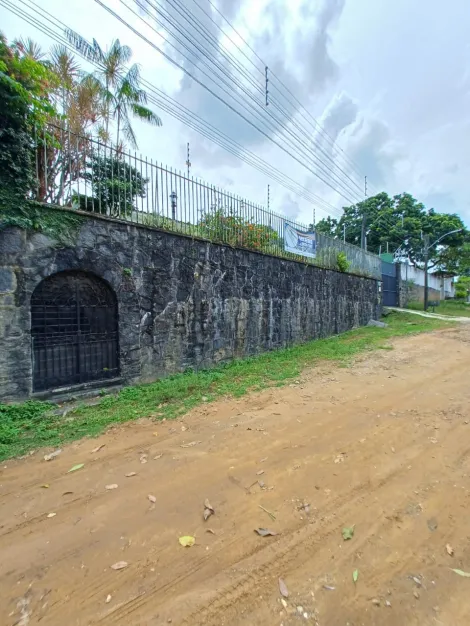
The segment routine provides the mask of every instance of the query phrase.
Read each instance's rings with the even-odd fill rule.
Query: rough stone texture
[[[376,281],[251,252],[205,242],[152,229],[93,217],[84,221],[73,245],[63,245],[41,234],[29,233],[13,228],[0,232],[0,313],[0,399],[22,399],[32,394],[32,364],[30,326],[30,301],[32,293],[42,279],[57,272],[78,269],[91,272],[106,280],[117,294],[119,314],[119,332],[121,377],[126,382],[149,381],[189,368],[206,368],[220,362],[339,333],[366,323],[378,315],[378,287]]]

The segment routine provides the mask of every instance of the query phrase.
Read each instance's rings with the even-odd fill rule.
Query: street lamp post
[[[424,274],[425,272],[424,281],[424,311],[427,311],[428,305],[428,270],[429,254],[429,250],[436,245],[443,239],[447,236],[461,231],[464,229],[456,229],[446,233],[430,245],[429,244],[429,235],[424,235],[423,241],[424,247]]]

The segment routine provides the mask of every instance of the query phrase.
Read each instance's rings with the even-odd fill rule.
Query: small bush
[[[337,267],[340,272],[347,272],[351,264],[350,263],[347,259],[346,254],[343,252],[339,252],[337,256]]]

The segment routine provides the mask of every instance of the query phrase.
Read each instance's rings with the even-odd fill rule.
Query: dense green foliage
[[[137,208],[135,202],[136,197],[144,198],[146,194],[146,187],[148,180],[144,178],[137,168],[133,167],[124,159],[119,156],[101,156],[95,153],[86,161],[86,166],[82,178],[89,184],[91,192],[89,196],[74,194],[72,201],[74,206],[81,209],[109,215],[115,217],[128,216]]]
[[[4,36],[0,34],[0,202],[3,208],[9,201],[22,202],[33,189],[35,185],[34,154],[35,146],[35,129],[44,127],[47,117],[55,112],[50,97],[50,91],[55,87],[55,76],[46,65],[21,52],[17,46],[9,46]]]
[[[430,251],[430,267],[437,267],[457,272],[461,271],[464,260],[462,252],[464,242],[468,241],[469,235],[460,217],[455,214],[438,213],[433,209],[428,210],[412,196],[406,193],[391,197],[383,192],[360,203],[344,208],[342,217],[338,220],[329,217],[320,221],[316,227],[317,231],[334,237],[343,238],[345,228],[347,242],[357,245],[361,245],[361,233],[364,214],[367,234],[367,249],[375,253],[385,252],[387,248],[394,254],[397,250],[402,258],[409,258],[413,264],[421,264],[423,260],[423,235],[429,235],[431,244],[449,231],[459,229],[463,231],[446,237],[439,246],[433,247]],[[467,249],[466,256],[470,267],[470,249]]]
[[[304,368],[329,361],[347,365],[359,353],[377,348],[391,349],[386,342],[393,337],[428,331],[446,326],[446,322],[407,314],[391,313],[386,319],[389,326],[385,328],[363,327],[337,336],[267,353],[247,359],[233,361],[227,365],[199,372],[190,371],[163,379],[150,384],[125,388],[117,394],[104,397],[98,405],[77,407],[67,412],[67,417],[59,410],[52,411],[48,403],[29,402],[19,405],[0,405],[0,459],[23,454],[42,446],[60,446],[67,442],[86,436],[96,436],[113,423],[120,423],[144,417],[172,419],[179,416],[205,401],[211,401],[222,396],[241,396],[251,391],[264,389],[270,386],[282,386],[296,379]]]
[[[200,235],[208,238],[214,241],[219,241],[235,247],[243,247],[262,252],[274,252],[276,248],[280,246],[278,233],[274,229],[269,226],[257,224],[252,220],[239,216],[229,209],[221,208],[214,208],[213,210],[205,214],[198,224]]]

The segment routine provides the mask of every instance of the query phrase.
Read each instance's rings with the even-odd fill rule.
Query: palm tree
[[[32,60],[39,61],[43,59],[45,55],[42,51],[40,45],[35,42],[29,37],[25,39],[21,37],[21,38],[15,40],[12,47],[19,53],[24,56],[30,57]]]
[[[147,94],[141,87],[140,69],[137,64],[127,67],[132,57],[132,51],[129,46],[121,45],[119,39],[114,40],[109,49],[104,51],[95,39],[90,43],[73,31],[65,31],[69,40],[76,47],[79,52],[92,62],[99,66],[93,75],[101,84],[101,96],[103,107],[104,128],[102,128],[100,133],[104,140],[108,141],[110,137],[109,127],[112,120],[116,125],[116,144],[120,149],[121,132],[132,147],[137,149],[137,141],[131,122],[132,117],[139,119],[155,126],[162,126],[161,120],[152,110],[147,107]]]

